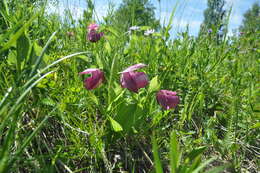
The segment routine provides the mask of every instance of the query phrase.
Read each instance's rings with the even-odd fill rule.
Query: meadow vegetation
[[[68,13],[63,17],[56,14],[49,14],[47,1],[38,1],[2,0],[0,4],[0,172],[103,172],[164,172],[183,173],[252,172],[259,172],[260,138],[260,38],[260,30],[246,31],[238,35],[228,36],[225,32],[221,39],[216,41],[217,32],[205,32],[197,37],[189,35],[189,31],[180,33],[174,38],[170,36],[171,20],[164,26],[157,27],[153,32],[154,27],[132,22],[130,26],[140,26],[128,32],[112,22],[116,16],[110,14],[102,21],[96,21],[94,17],[94,7],[90,0],[83,17],[77,21]],[[148,75],[149,84],[140,87],[136,93],[122,84],[121,72],[130,66],[140,63],[148,65],[135,71]],[[167,110],[159,104],[156,95],[159,90],[175,91],[179,99],[178,105]],[[84,80],[92,74],[78,74],[87,69],[100,69],[105,76],[96,87],[85,89]],[[89,36],[88,25],[98,23],[99,27],[93,31],[99,33],[99,37]],[[173,11],[171,19],[175,16]]]

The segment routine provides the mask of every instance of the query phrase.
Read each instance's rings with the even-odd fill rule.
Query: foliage
[[[244,18],[243,23],[240,27],[240,32],[260,32],[260,7],[258,3],[254,3],[251,9],[250,9],[244,14]]]
[[[254,3],[252,6],[252,8],[247,11],[244,15],[244,19],[242,24],[239,29],[240,31],[239,35],[240,45],[240,49],[246,51],[257,51],[257,50],[260,45],[260,40],[255,38],[258,38],[260,35],[260,7],[258,3]]]
[[[204,14],[204,20],[202,24],[201,23],[200,34],[201,35],[208,33],[209,30],[212,30],[213,33],[211,34],[217,35],[217,40],[221,40],[223,37],[223,36],[227,29],[225,21],[226,17],[226,10],[224,10],[225,0],[208,0],[207,3],[207,9],[205,9]]]
[[[131,26],[136,26],[134,25],[141,26],[149,26],[156,29],[159,29],[160,25],[159,21],[155,18],[155,8],[152,3],[148,1],[150,0],[123,0],[121,5],[119,7],[115,12],[114,14],[114,18],[112,20],[112,24],[116,26],[117,27],[119,27],[125,31]]]

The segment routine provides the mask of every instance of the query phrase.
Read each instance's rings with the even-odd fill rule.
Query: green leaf
[[[201,147],[197,148],[193,150],[189,153],[187,157],[189,158],[189,161],[193,161],[194,159],[200,155],[205,151],[206,147]]]
[[[179,165],[181,154],[181,152],[179,150],[179,146],[178,141],[176,136],[176,132],[172,132],[170,140],[170,160],[171,172],[173,173],[177,173],[177,170]]]
[[[107,109],[107,111],[111,111],[113,106],[113,103],[116,103],[123,95],[125,91],[126,90],[122,90],[120,94],[110,103]]]
[[[110,32],[117,37],[119,37],[119,34],[114,28],[110,27],[106,27],[106,30]]]
[[[102,59],[99,55],[98,53],[96,56],[96,61],[99,68],[102,69],[104,68],[104,65]]]
[[[80,59],[81,59],[87,62],[91,62],[91,61],[89,57],[85,55],[80,55],[76,57]]]
[[[111,46],[109,42],[105,42],[105,46],[104,44],[105,50],[109,53],[107,54],[111,54],[112,50]]]
[[[121,124],[125,133],[132,132],[134,128],[136,131],[140,131],[138,130],[143,127],[144,119],[142,118],[145,114],[142,108],[136,104],[129,104],[123,103],[127,101],[121,100],[124,102],[119,105],[119,107],[116,113],[115,120]]]
[[[226,165],[219,166],[211,169],[212,170],[210,170],[205,173],[222,173],[226,168],[230,167],[230,164],[226,164]]]
[[[112,127],[115,132],[123,131],[123,129],[120,124],[111,117],[109,115],[109,119]]]
[[[211,158],[211,159],[205,161],[192,172],[193,173],[199,173],[199,171],[200,171],[210,163],[215,160],[215,158]]]
[[[151,27],[149,26],[141,26],[140,29],[141,30],[145,31],[146,30],[151,29]]]
[[[91,92],[88,92],[88,94],[91,100],[97,105],[99,105],[99,101],[97,97]]]
[[[163,171],[160,159],[159,157],[158,148],[155,136],[153,134],[152,139],[152,149],[155,165],[155,167],[156,173],[163,173]]]
[[[10,40],[6,42],[0,50],[0,53],[6,50],[12,46],[19,38],[24,32],[26,28],[28,28],[33,20],[39,15],[37,14],[34,16],[19,29],[13,36],[11,36]]]
[[[156,91],[160,89],[160,85],[158,80],[158,76],[156,76],[151,80],[148,91],[151,92],[152,92]]]
[[[36,71],[39,67],[40,63],[41,63],[44,55],[49,45],[53,39],[57,32],[57,31],[53,33],[45,45],[42,51],[41,52],[40,56],[38,56],[36,60],[35,65],[32,70],[30,74],[31,77]]]
[[[251,129],[260,128],[260,122],[257,123],[252,126],[251,125]]]
[[[14,51],[10,51],[8,55],[7,61],[8,65],[15,65],[17,62],[16,56],[16,52]]]
[[[49,106],[55,106],[55,103],[52,99],[48,97],[49,98],[45,98],[41,101],[42,103],[43,104]]]
[[[28,57],[30,53],[30,48],[31,44],[29,38],[24,33],[23,36],[22,34],[18,40],[17,39],[16,45],[17,51],[16,49],[17,53],[17,64],[18,72],[20,71],[22,67],[21,66],[23,62],[27,59],[28,59]]]

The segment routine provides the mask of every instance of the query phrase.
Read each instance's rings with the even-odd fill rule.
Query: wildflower
[[[131,31],[136,31],[140,29],[140,27],[138,26],[132,26],[128,29]]]
[[[95,24],[91,24],[88,26],[88,30],[87,39],[91,42],[96,42],[100,40],[101,38],[102,36],[103,38],[104,34],[103,32],[97,32],[97,31],[99,27],[98,25],[94,23]]]
[[[224,35],[224,31],[222,30],[218,30],[217,34],[222,37]]]
[[[118,160],[121,160],[121,156],[117,154],[115,155],[114,156],[114,160],[115,164]]]
[[[177,96],[177,93],[172,91],[166,90],[161,90],[157,93],[156,97],[157,101],[163,108],[167,110],[173,108],[174,108],[179,104],[180,100],[179,101],[179,96]]]
[[[90,32],[91,31],[97,31],[99,27],[99,25],[94,23],[92,25],[91,23],[88,27],[88,31]]]
[[[149,29],[145,31],[144,34],[144,35],[148,36],[153,34],[155,31],[154,29]]]
[[[208,29],[208,33],[212,33],[214,31],[211,29],[212,28]]]
[[[102,36],[103,38],[104,34],[105,33],[101,32],[99,33],[93,30],[89,32],[87,36],[87,39],[91,42],[96,42],[100,40]]]
[[[101,70],[93,68],[89,69],[87,69],[82,72],[78,73],[81,74],[91,74],[91,77],[86,78],[84,81],[84,85],[87,90],[91,90],[96,88],[103,82],[105,78],[104,79],[104,74]]]
[[[135,72],[135,70],[142,68],[146,66],[146,65],[141,63],[129,67],[122,72],[120,81],[123,88],[126,88],[133,92],[137,93],[140,88],[144,88],[149,83],[147,75],[143,72]]]
[[[245,34],[245,32],[241,32],[238,34],[243,35]]]

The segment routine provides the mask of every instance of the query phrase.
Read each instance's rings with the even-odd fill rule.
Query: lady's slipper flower
[[[94,23],[95,24],[91,24],[88,26],[88,30],[87,39],[91,42],[96,42],[100,40],[103,35],[104,37],[104,33],[102,32],[97,32],[97,31],[99,27],[98,25]]]
[[[102,36],[103,38],[104,34],[105,33],[101,32],[99,33],[93,30],[89,32],[87,36],[87,39],[91,42],[96,42],[100,40]]]
[[[97,31],[99,27],[99,25],[94,23],[92,25],[91,23],[88,27],[88,30],[89,32],[95,30],[93,31]]]
[[[146,74],[143,72],[135,72],[137,69],[145,67],[147,65],[140,63],[129,67],[122,72],[121,73],[121,80],[120,78],[121,86],[124,88],[126,88],[133,92],[137,93],[140,88],[144,88],[145,86],[149,84],[148,78]]]
[[[103,82],[105,78],[104,79],[104,74],[101,70],[93,68],[94,69],[87,69],[82,72],[78,73],[81,74],[91,74],[91,77],[86,78],[84,81],[84,85],[87,90],[91,90],[96,88]]]
[[[180,100],[179,101],[179,96],[177,96],[177,93],[172,91],[166,90],[161,90],[157,93],[156,97],[157,101],[164,109],[168,110],[172,108],[174,108],[179,104]]]

